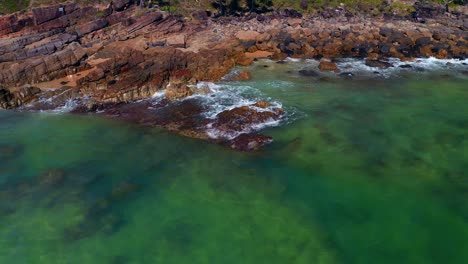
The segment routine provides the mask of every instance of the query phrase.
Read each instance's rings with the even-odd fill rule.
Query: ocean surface
[[[347,263],[435,263],[468,263],[468,62],[427,59],[411,63],[411,69],[396,60],[395,67],[384,70],[369,68],[359,61],[345,59],[339,63],[341,74],[317,72],[317,62],[289,60],[284,64],[261,60],[249,68],[254,78],[246,82],[223,82],[206,84],[216,93],[194,98],[212,107],[212,115],[239,105],[247,105],[260,99],[284,108],[286,114],[281,121],[268,123],[252,128],[275,138],[270,145],[256,153],[237,152],[222,146],[172,134],[162,129],[144,127],[94,115],[74,115],[66,113],[74,104],[68,104],[54,111],[37,112],[21,111],[0,111],[0,263],[11,264],[99,263],[105,264],[142,263],[282,263]],[[158,94],[151,100],[160,100]]]

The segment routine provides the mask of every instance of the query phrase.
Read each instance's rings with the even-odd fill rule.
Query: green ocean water
[[[452,69],[419,72],[380,73],[360,76],[358,72],[353,79],[339,78],[332,73],[308,78],[296,73],[297,69],[310,66],[299,61],[281,65],[270,62],[260,62],[249,68],[255,77],[249,82],[224,84],[243,91],[242,95],[281,103],[289,116],[280,126],[267,128],[262,132],[273,137],[274,142],[258,153],[242,153],[202,141],[174,135],[157,128],[147,128],[94,116],[81,116],[59,113],[0,112],[0,263],[255,263],[468,263],[468,78]]]

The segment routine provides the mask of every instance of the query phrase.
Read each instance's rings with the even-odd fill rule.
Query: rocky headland
[[[468,55],[468,15],[461,13],[448,15],[440,9],[421,9],[416,18],[372,17],[351,15],[344,9],[338,9],[312,16],[306,16],[294,10],[286,10],[269,14],[250,14],[239,17],[211,17],[209,12],[197,11],[188,18],[154,9],[142,8],[133,0],[116,0],[110,6],[98,5],[87,6],[74,3],[41,7],[0,17],[0,109],[41,110],[53,109],[74,101],[73,114],[91,113],[118,118],[145,125],[162,127],[185,136],[209,140],[240,150],[256,150],[273,139],[259,134],[249,127],[281,119],[284,111],[263,101],[226,110],[213,117],[207,117],[205,106],[187,99],[196,94],[212,93],[209,87],[197,85],[202,82],[215,82],[226,76],[234,66],[248,66],[258,59],[267,58],[281,62],[288,57],[306,59],[317,59],[321,61],[317,70],[339,72],[334,60],[345,57],[363,58],[368,66],[379,68],[393,67],[387,58],[398,58],[403,61],[426,57],[466,59]],[[165,98],[156,104],[144,100],[161,93]],[[250,78],[250,73],[242,72],[232,80],[242,81]]]

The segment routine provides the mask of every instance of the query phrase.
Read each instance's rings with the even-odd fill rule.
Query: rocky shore
[[[194,95],[213,92],[209,88],[199,87],[197,83],[218,81],[236,66],[247,66],[257,59],[265,58],[282,61],[287,57],[322,60],[317,70],[339,72],[333,60],[345,57],[363,58],[368,66],[379,68],[393,67],[387,58],[398,58],[403,61],[426,57],[465,59],[468,55],[468,26],[466,14],[448,17],[444,14],[420,13],[424,20],[417,20],[350,16],[343,10],[309,18],[291,9],[276,14],[213,18],[205,11],[194,12],[191,19],[153,9],[142,9],[128,0],[119,0],[108,6],[81,6],[74,3],[36,8],[29,12],[22,12],[0,17],[0,108],[8,109],[40,110],[57,108],[72,101],[76,104],[73,113],[92,113],[119,118],[146,125],[159,126],[186,136],[214,141],[239,150],[254,150],[271,141],[269,137],[257,134],[247,128],[269,121],[275,121],[281,118],[283,110],[262,101],[257,103],[226,110],[211,118],[204,116],[204,106],[185,99]],[[145,101],[136,101],[149,98],[161,92],[166,97],[155,105]],[[250,79],[250,74],[245,72],[233,77],[236,81]],[[213,128],[219,136],[213,136]]]

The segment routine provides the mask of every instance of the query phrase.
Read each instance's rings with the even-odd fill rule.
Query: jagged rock
[[[36,96],[42,91],[38,88],[29,86],[31,87],[24,87],[20,88],[16,91],[12,92],[5,88],[0,87],[0,108],[7,109],[15,108],[27,103],[32,102],[30,101],[36,100]]]
[[[247,130],[253,126],[272,120],[278,120],[281,116],[283,114],[283,110],[279,108],[272,109],[271,111],[258,111],[253,108],[249,106],[244,106],[240,107],[237,107],[233,109],[224,111],[218,114],[215,121],[212,126],[222,132],[228,134],[233,131],[241,132]]]
[[[192,89],[185,84],[183,83],[170,83],[170,84],[167,89],[165,95],[167,100],[174,100],[184,98],[190,96],[194,93]]]
[[[12,107],[10,102],[12,101],[14,97],[12,93],[8,90],[5,88],[0,87],[0,107],[4,109],[8,109]]]

